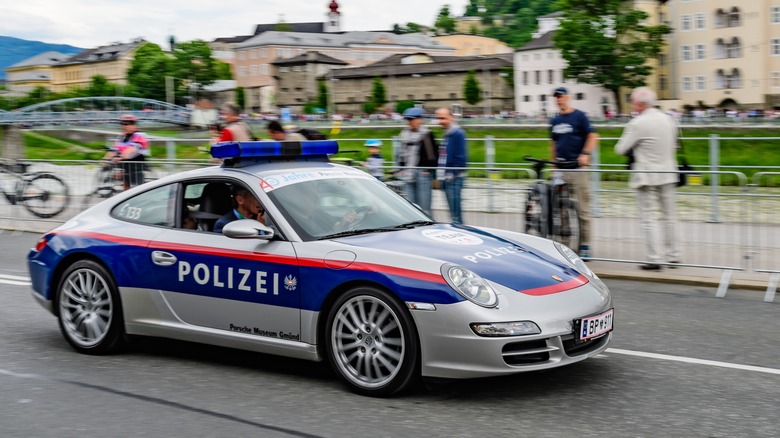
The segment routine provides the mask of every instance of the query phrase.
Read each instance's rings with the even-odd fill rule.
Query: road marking
[[[30,277],[24,277],[5,274],[0,274],[0,283],[21,286],[31,286]]]
[[[719,367],[774,374],[780,375],[780,369],[769,368],[756,366],[736,364],[716,361],[669,355],[620,349],[610,348],[604,352],[633,356],[680,362]]]

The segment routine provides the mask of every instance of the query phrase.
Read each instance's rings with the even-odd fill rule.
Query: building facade
[[[471,114],[493,114],[503,111],[511,111],[513,106],[513,93],[507,77],[512,65],[512,54],[470,57],[436,56],[423,53],[397,54],[367,66],[350,68],[334,69],[323,76],[328,86],[335,111],[341,113],[359,114],[363,112],[363,105],[371,100],[374,79],[379,77],[385,87],[388,102],[385,107],[392,111],[399,101],[412,101],[423,106],[428,112],[440,107],[450,107],[454,113]],[[473,72],[482,92],[482,100],[474,105],[467,104],[464,95],[464,83],[469,72]]]
[[[94,76],[102,74],[109,82],[120,85],[127,85],[127,72],[131,65],[137,49],[148,43],[141,38],[128,43],[115,43],[111,45],[85,50],[73,56],[62,62],[52,66],[52,76],[51,87],[52,91],[60,93],[77,88],[86,88],[90,85]]]
[[[6,84],[9,92],[6,96],[22,96],[29,93],[38,87],[42,87],[50,89],[52,84],[52,67],[67,60],[71,55],[66,55],[58,52],[48,51],[19,62],[5,69],[6,75]]]
[[[348,64],[343,61],[329,57],[318,52],[310,51],[295,57],[280,59],[272,63],[276,85],[275,105],[279,107],[287,107],[294,113],[302,113],[305,105],[316,100],[318,93],[318,80],[334,68],[340,68]]]
[[[466,56],[489,55],[508,53],[512,53],[514,49],[506,44],[496,39],[477,35],[461,34],[453,34],[449,35],[443,35],[434,37],[434,39],[446,45],[455,48],[455,56]]]

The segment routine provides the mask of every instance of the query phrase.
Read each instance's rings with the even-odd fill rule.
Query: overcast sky
[[[138,36],[167,48],[168,35],[174,34],[179,42],[200,39],[211,42],[214,38],[253,34],[255,24],[278,22],[281,15],[286,22],[324,22],[330,0],[78,0],[1,0],[0,5],[0,35],[55,44],[68,44],[83,48],[93,48],[117,41],[128,42]],[[337,0],[342,14],[342,30],[390,30],[394,23],[405,24],[409,21],[431,26],[442,5],[449,4],[452,15],[461,16],[469,0]]]

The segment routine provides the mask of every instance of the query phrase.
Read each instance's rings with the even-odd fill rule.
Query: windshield
[[[430,222],[431,218],[374,178],[354,178],[346,177],[305,181],[283,186],[268,192],[269,197],[280,210],[291,225],[304,240],[314,240],[331,236],[377,232],[393,230],[406,224],[424,224]]]

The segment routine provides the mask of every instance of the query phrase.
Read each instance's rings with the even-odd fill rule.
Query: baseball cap
[[[369,147],[381,147],[382,145],[382,141],[377,139],[369,139],[368,141],[367,139],[364,145],[364,146]]]
[[[569,94],[567,88],[563,87],[556,87],[553,92],[553,96],[558,95],[567,95]]]
[[[406,109],[403,113],[403,117],[408,120],[423,117],[424,113],[424,111],[420,108],[414,107]]]

